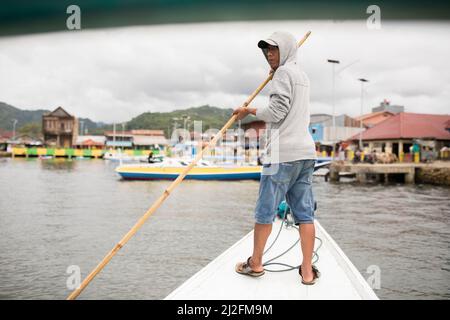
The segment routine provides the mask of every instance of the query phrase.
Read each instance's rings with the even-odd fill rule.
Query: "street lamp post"
[[[125,130],[125,125],[127,124],[123,123],[121,124],[122,126],[122,145],[125,145],[123,144],[124,142],[124,130],[125,132],[124,128]]]
[[[83,132],[84,126],[84,122],[85,121],[81,120],[80,121],[81,130],[80,130],[82,137],[84,134],[84,130]]]
[[[186,131],[186,127],[187,129],[186,125],[189,120],[190,122],[190,117],[186,115],[185,115],[181,118],[183,118],[184,124],[183,129],[184,127],[184,131]]]
[[[113,123],[113,148],[115,151],[116,143],[116,125],[117,124]]]
[[[326,61],[332,64],[332,122],[333,130],[332,128],[333,134],[333,140],[332,138],[333,144],[333,158],[335,157],[336,145],[336,132],[335,113],[335,65],[340,63],[340,60],[335,60],[329,59]]]
[[[363,109],[364,91],[364,84],[365,82],[369,82],[369,80],[362,78],[357,79],[361,82],[361,106],[360,115],[361,115],[360,120],[360,124],[359,143],[359,147],[362,152],[363,147],[362,142],[362,126],[363,120],[362,122]]]

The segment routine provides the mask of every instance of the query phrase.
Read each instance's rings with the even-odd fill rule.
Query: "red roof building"
[[[418,113],[400,113],[363,132],[362,137],[363,140],[403,139],[423,139],[446,140],[450,140],[450,133],[446,128],[450,119],[450,115],[416,114]],[[359,135],[352,137],[358,139]]]
[[[356,120],[362,120],[365,127],[372,127],[385,120],[393,116],[395,114],[394,113],[387,111],[378,111],[380,112],[375,112],[361,116],[356,118]]]
[[[437,151],[444,146],[450,146],[450,132],[449,128],[450,120],[450,115],[419,114],[415,113],[406,113],[402,112],[395,115],[364,131],[361,136],[365,147],[368,147],[370,151],[374,149],[382,149],[376,151],[385,152],[391,152],[398,155],[402,152],[409,153],[409,147],[416,141],[420,141],[422,145],[426,145],[431,150]],[[348,139],[357,142],[359,139],[359,133]]]

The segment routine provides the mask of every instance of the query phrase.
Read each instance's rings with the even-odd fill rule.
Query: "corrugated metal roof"
[[[49,113],[46,113],[42,116],[47,116],[64,117],[68,117],[73,118],[75,117],[70,114],[60,106],[53,111]]]
[[[117,137],[131,137],[132,135],[133,134],[129,131],[116,130],[115,135]],[[104,131],[104,135],[107,137],[112,137],[114,136],[114,132],[112,131]]]
[[[134,135],[133,138],[133,144],[142,146],[149,145],[159,144],[160,145],[164,145],[168,144],[167,139],[164,138],[166,137],[160,136],[156,136],[138,135]]]
[[[419,138],[430,138],[440,140],[450,140],[450,132],[446,130],[446,125],[449,120],[450,122],[450,115],[419,114],[415,113],[399,113],[378,124],[362,133],[362,140],[369,140],[398,139],[404,138],[406,139]],[[356,134],[348,140],[359,140],[359,134]]]
[[[132,147],[132,142],[130,141],[107,141],[106,144],[106,146],[117,147]]]
[[[164,131],[162,130],[156,130],[138,129],[134,129],[136,130],[131,130],[131,134],[136,135],[141,135],[158,136],[164,136]]]
[[[385,114],[394,115],[394,113],[389,111],[377,111],[379,112],[374,112],[367,114],[365,114],[361,116],[356,117],[355,119],[358,120],[362,119],[363,120],[369,119],[373,117],[377,116],[381,114]]]
[[[164,131],[162,130],[157,130],[137,129],[123,131],[119,129],[117,129],[115,134],[117,136],[121,136],[123,135],[128,137],[137,135],[154,136],[163,136],[164,138]],[[107,136],[112,136],[114,135],[114,131],[106,130],[108,131],[104,131],[104,135]]]

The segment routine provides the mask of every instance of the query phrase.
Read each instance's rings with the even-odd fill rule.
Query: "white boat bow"
[[[322,240],[322,245],[318,252],[319,259],[316,265],[321,272],[321,276],[316,284],[312,286],[302,285],[297,270],[282,272],[266,272],[262,277],[254,278],[238,274],[234,271],[236,262],[243,261],[252,253],[253,239],[253,231],[248,234],[202,269],[167,296],[166,299],[175,299],[211,300],[220,299],[226,300],[235,299],[249,300],[298,299],[304,300],[311,299],[379,299],[359,272],[332,238],[316,220],[316,236]],[[294,243],[299,237],[298,230],[292,227],[286,229],[284,226],[276,243],[263,259],[265,261],[282,253]],[[298,245],[276,261],[296,266],[300,264],[301,251],[299,243]],[[279,230],[281,221],[274,222],[272,233],[268,241],[268,245],[272,242]],[[320,241],[315,241],[317,247]]]

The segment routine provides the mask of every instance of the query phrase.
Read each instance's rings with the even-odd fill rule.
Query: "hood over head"
[[[280,60],[279,67],[289,62],[296,62],[297,46],[297,42],[295,37],[291,34],[287,32],[281,31],[276,31],[268,38],[264,40],[260,40],[258,43],[258,47],[262,49],[264,54],[267,60],[267,55],[265,49],[269,45],[278,46],[279,50]]]

